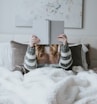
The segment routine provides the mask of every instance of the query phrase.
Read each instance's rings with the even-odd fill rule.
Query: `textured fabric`
[[[33,69],[37,67],[37,62],[35,52],[35,47],[33,47],[33,48],[28,46],[26,54],[24,60],[24,67],[28,70],[29,70]]]
[[[12,54],[11,47],[9,42],[0,42],[0,66],[6,67],[7,69],[11,70],[12,69],[12,65],[11,67],[12,63]]]
[[[65,45],[61,45],[60,50],[60,55],[59,66],[65,69],[68,69],[71,65],[73,61],[72,58],[71,50],[69,48],[67,44]]]
[[[12,53],[12,69],[13,69],[18,65],[22,65],[24,61],[24,58],[27,48],[28,45],[19,43],[14,41],[11,41]]]
[[[72,66],[83,66],[82,63],[82,54],[81,56],[82,45],[80,44],[81,45],[72,46],[70,47],[72,55],[73,62]]]

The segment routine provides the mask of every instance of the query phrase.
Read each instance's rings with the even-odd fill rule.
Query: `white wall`
[[[15,18],[17,10],[17,5],[16,5],[18,0],[0,0],[0,34],[14,34],[12,35],[17,34],[32,34],[32,28],[19,28],[15,27]],[[66,29],[64,30],[67,35],[68,33],[68,36],[80,37],[85,36],[93,36],[97,35],[97,11],[96,13],[97,7],[97,0],[84,0],[84,11],[83,16],[84,14],[83,19],[83,28],[81,29]]]
[[[41,20],[36,21],[32,24],[34,24],[34,30],[33,27],[17,27],[16,28],[15,23],[16,25],[15,20],[18,10],[18,5],[19,5],[18,3],[22,1],[18,0],[0,0],[0,42],[3,41],[11,40],[14,39],[12,40],[24,41],[24,42],[29,40],[29,39],[31,36],[31,34],[36,34],[40,36],[38,36],[42,41],[42,43],[44,43],[48,44],[49,42],[48,33],[49,35],[48,26],[48,22],[42,21],[43,20],[39,21]],[[38,27],[42,27],[41,29]]]
[[[97,11],[96,13],[97,7],[97,0],[84,0],[84,4],[83,21],[83,28],[81,29],[64,29],[64,31],[67,35],[68,36],[68,40],[71,42],[79,42],[83,41],[85,43],[90,43],[92,47],[92,48],[96,48],[96,51],[94,53],[91,51],[92,54],[91,59],[93,59],[95,60],[91,63],[94,63],[96,67],[97,65],[97,57],[93,56],[93,54],[97,54],[97,44],[96,46],[97,42]],[[31,34],[33,34],[33,29],[31,28],[19,28],[15,27],[15,18],[17,10],[17,5],[16,5],[18,0],[0,0],[0,41],[4,41],[14,39],[19,41],[24,40],[22,41],[26,41]],[[43,37],[44,39],[44,34]],[[94,66],[93,64],[92,66]]]
[[[83,19],[83,29],[69,29],[67,30],[66,28],[65,32],[70,36],[70,35],[73,36],[71,35],[78,37],[87,36],[87,37],[91,36],[95,36],[96,35],[97,37],[97,11],[96,13],[97,7],[97,0],[84,0],[84,11],[83,16],[84,14]]]

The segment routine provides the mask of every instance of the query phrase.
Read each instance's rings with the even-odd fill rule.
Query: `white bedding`
[[[20,72],[16,71],[17,72],[12,72],[3,67],[0,67],[0,104],[97,104],[97,74],[90,70],[91,71],[82,71],[82,68],[80,67],[76,67],[75,70],[77,69],[80,70],[76,76],[72,71],[65,71],[59,68],[53,68],[49,67],[39,68],[28,73],[23,76]]]

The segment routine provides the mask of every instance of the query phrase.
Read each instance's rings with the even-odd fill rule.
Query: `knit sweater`
[[[60,56],[59,63],[55,65],[53,64],[52,66],[51,64],[47,65],[48,64],[44,65],[42,66],[50,66],[59,67],[64,69],[68,69],[72,64],[73,63],[71,51],[69,47],[68,48],[68,44],[64,45],[62,44],[60,47]],[[35,47],[32,47],[28,46],[24,59],[24,66],[28,71],[29,69],[29,71],[34,69],[40,66],[39,65],[38,63],[37,65],[37,61],[35,51]]]

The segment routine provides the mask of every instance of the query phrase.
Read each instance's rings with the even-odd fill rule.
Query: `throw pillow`
[[[12,68],[14,68],[18,65],[22,65],[24,61],[24,58],[27,48],[28,45],[26,44],[19,43],[15,41],[11,41],[12,55]],[[69,46],[71,50],[72,54],[73,62],[72,66],[83,66],[82,63],[82,58],[81,53],[82,45],[80,44],[78,45]],[[44,46],[46,49],[46,54],[45,55],[43,54],[42,58],[39,59],[39,57],[37,57],[38,61],[38,64],[42,64],[49,63],[48,60],[49,62],[49,56],[48,58],[49,50],[49,45],[44,45]],[[40,53],[40,49],[39,52],[37,53]],[[43,57],[46,56],[45,58]]]
[[[82,58],[81,53],[82,45],[80,43],[79,45],[71,46],[69,46],[71,50],[73,62],[72,66],[83,66],[82,63]]]
[[[78,45],[69,46],[71,50],[73,61],[72,67],[73,66],[83,66],[82,61],[82,54],[81,56],[82,45],[80,44]],[[47,57],[46,59],[45,57],[43,61],[41,57],[40,60],[38,64],[41,64],[41,62],[42,60],[43,63],[42,64],[45,64],[46,61],[47,63],[47,60],[48,59],[50,62],[48,62],[48,63],[53,64],[58,64],[58,60],[60,59],[56,59],[56,62],[54,59],[50,60],[49,60],[51,58],[49,56],[49,59]],[[50,56],[51,54],[49,49],[50,49],[50,46],[48,45],[43,45],[44,48],[47,49],[47,47],[49,47],[48,51],[49,50],[48,52],[46,49],[46,51],[49,55]],[[52,44],[55,45],[54,50],[54,51],[58,52],[56,50],[60,49],[57,47],[59,45]],[[60,53],[59,51],[57,54],[56,52],[56,56],[54,58],[60,58],[58,57]],[[38,47],[41,47],[42,45],[38,45]],[[40,53],[40,50],[39,50],[36,52]],[[43,54],[43,58],[45,56],[45,54]],[[39,60],[39,57],[38,58]],[[53,62],[53,60],[54,60],[54,61]]]
[[[13,69],[18,65],[22,65],[24,61],[24,57],[27,49],[27,45],[25,44],[20,43],[13,41],[11,41],[12,55],[12,69]]]

